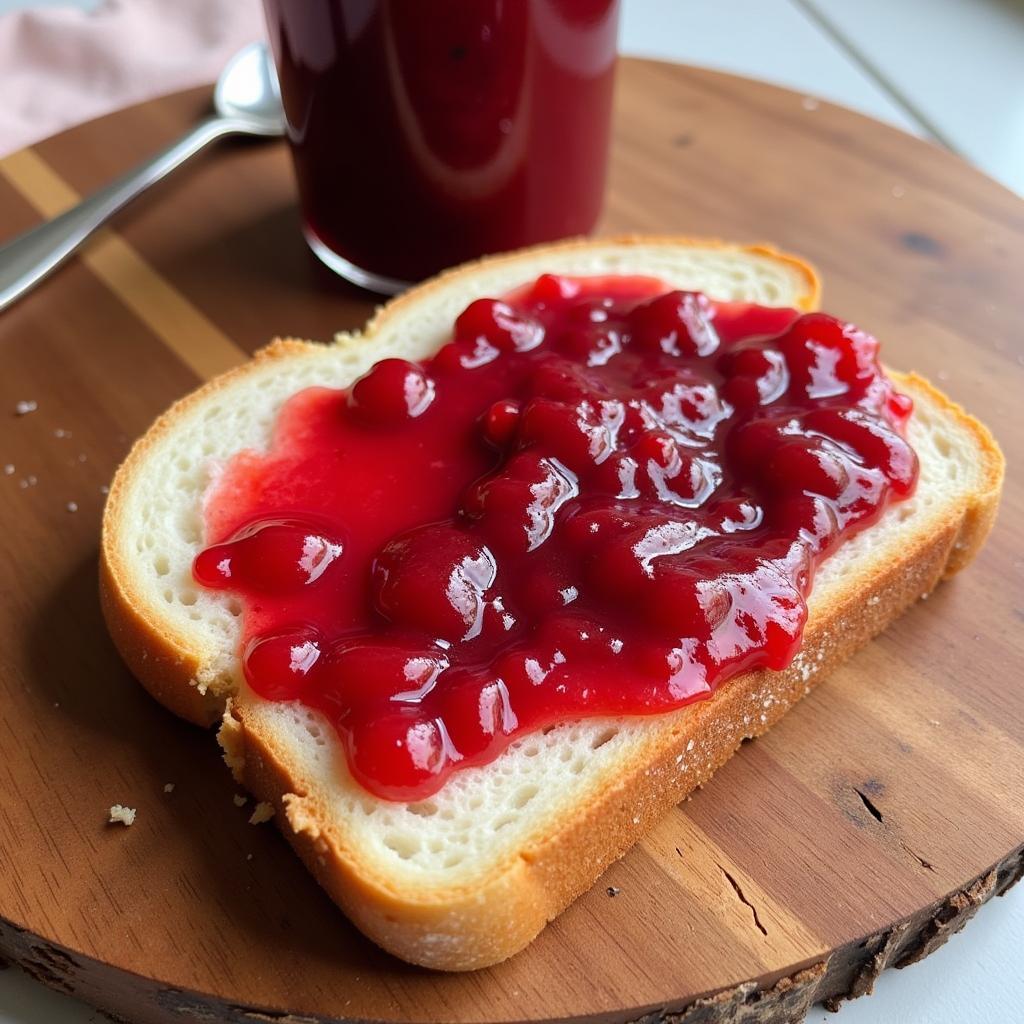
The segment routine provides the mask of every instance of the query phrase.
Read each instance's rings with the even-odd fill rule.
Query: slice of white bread
[[[521,949],[664,812],[707,778],[746,738],[763,732],[818,680],[937,583],[966,564],[981,545],[994,519],[1003,473],[1003,458],[988,431],[919,377],[892,374],[916,403],[908,432],[921,464],[918,490],[828,559],[817,574],[801,653],[788,670],[737,676],[706,701],[663,716],[575,721],[517,741],[491,765],[457,772],[434,797],[413,805],[376,799],[352,780],[333,728],[301,705],[263,701],[248,690],[239,668],[240,604],[231,596],[198,588],[191,579],[191,560],[204,544],[202,504],[224,461],[243,448],[266,449],[276,413],[288,396],[309,385],[345,386],[381,357],[426,358],[448,338],[455,317],[472,299],[506,293],[546,272],[586,275],[617,273],[655,275],[669,286],[703,291],[713,297],[814,309],[819,285],[808,266],[765,247],[736,247],[684,238],[570,242],[528,250],[457,268],[384,306],[361,335],[344,335],[327,347],[292,340],[275,342],[246,365],[207,384],[166,412],[134,447],[112,485],[103,523],[101,595],[108,626],[129,667],[164,705],[195,722],[209,723],[224,714],[220,736],[230,767],[259,798],[273,804],[284,833],[328,892],[367,935],[403,959],[439,969],[471,969],[498,962]]]

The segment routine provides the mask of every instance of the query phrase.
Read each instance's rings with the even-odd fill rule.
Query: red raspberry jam
[[[346,391],[310,387],[282,408],[268,453],[242,452],[229,461],[206,508],[207,535],[217,542],[195,558],[194,575],[202,585],[237,593],[244,606],[243,668],[251,689],[269,700],[299,701],[327,716],[341,737],[353,775],[371,792],[394,801],[425,798],[458,769],[491,761],[516,737],[566,719],[665,712],[706,697],[735,674],[758,667],[783,669],[799,647],[815,567],[847,537],[875,521],[889,502],[909,496],[917,478],[917,457],[902,436],[912,405],[881,372],[874,338],[825,314],[716,302],[643,278],[569,279],[547,275],[503,300],[475,300],[456,321],[453,340],[426,363],[384,359]]]

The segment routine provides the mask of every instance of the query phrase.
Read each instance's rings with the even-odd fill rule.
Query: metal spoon
[[[284,122],[276,75],[265,44],[254,42],[234,55],[220,75],[214,93],[215,114],[205,119],[179,141],[67,211],[0,247],[0,311],[8,306],[48,275],[70,255],[99,227],[135,197],[210,143],[224,136],[235,134],[274,137],[283,135]]]

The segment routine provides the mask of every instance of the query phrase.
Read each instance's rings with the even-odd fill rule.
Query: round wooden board
[[[286,154],[281,144],[221,146],[146,199],[54,279],[0,317],[0,465],[0,539],[4,593],[0,639],[0,950],[46,981],[137,1022],[280,1017],[469,1022],[579,1018],[631,1020],[725,992],[715,1003],[693,1005],[685,1021],[720,1019],[748,1004],[765,1020],[797,1017],[811,999],[863,991],[880,967],[927,953],[987,898],[1019,877],[1024,836],[1024,517],[1024,351],[1019,328],[1024,261],[1024,203],[948,153],[845,110],[731,76],[629,59],[622,64],[606,229],[675,232],[774,242],[810,258],[823,271],[826,307],[879,334],[889,363],[922,371],[987,420],[1008,452],[1009,474],[1000,522],[980,559],[810,696],[766,737],[748,745],[703,790],[674,812],[519,956],[491,970],[449,977],[407,967],[365,942],[315,884],[272,828],[249,826],[211,736],[174,719],[135,686],[107,639],[96,601],[97,538],[104,486],[130,443],[168,403],[280,333],[322,338],[362,323],[373,303],[318,269],[300,239]],[[0,231],[8,236],[53,213],[174,137],[201,114],[208,92],[200,89],[111,115],[0,161]],[[108,807],[119,802],[139,809],[134,827],[105,826]],[[21,399],[39,403],[31,415],[14,415]]]

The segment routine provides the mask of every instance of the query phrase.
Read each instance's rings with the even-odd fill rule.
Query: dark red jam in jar
[[[306,233],[313,247],[375,276],[411,281],[480,255],[590,231],[598,219],[603,197],[610,130],[619,2],[611,0],[264,0],[269,39],[275,56]]]
[[[206,508],[208,537],[215,541],[194,562],[199,583],[239,594],[244,606],[244,670],[251,689],[268,700],[299,701],[322,712],[339,732],[354,776],[372,793],[394,800],[420,799],[437,790],[454,770],[491,761],[515,738],[551,724],[584,717],[660,713],[706,697],[735,674],[757,667],[784,668],[799,647],[815,567],[847,537],[875,521],[889,502],[912,493],[918,460],[902,435],[912,404],[882,373],[874,338],[826,314],[709,301],[643,277],[572,279],[547,275],[503,300],[479,299],[461,313],[451,342],[423,364],[385,358],[345,391],[314,387],[297,394],[282,408],[268,453],[243,452],[230,460]]]

